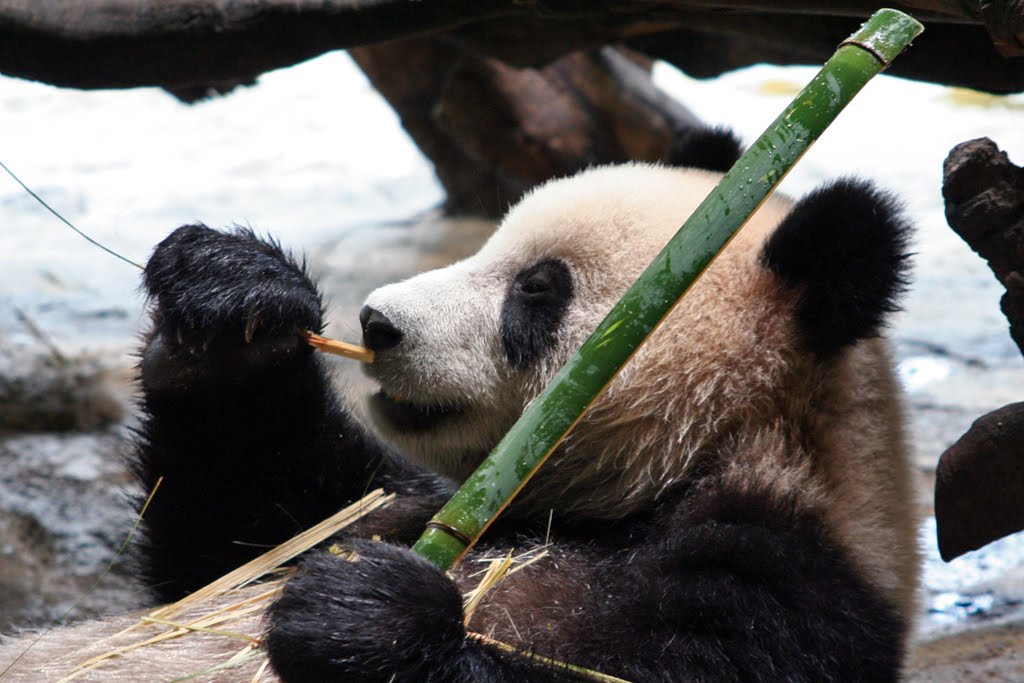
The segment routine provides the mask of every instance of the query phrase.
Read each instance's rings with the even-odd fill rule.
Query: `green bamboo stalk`
[[[924,29],[916,20],[898,11],[886,8],[875,13],[860,29],[844,41],[820,71],[738,161],[625,294],[599,326],[460,489],[429,523],[412,550],[446,571],[457,563],[569,432],[631,356],[803,154],[867,82],[889,64]]]

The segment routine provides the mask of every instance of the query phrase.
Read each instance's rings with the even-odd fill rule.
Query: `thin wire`
[[[76,233],[94,245],[121,260],[141,270],[145,270],[144,266],[116,252],[97,241],[82,231],[65,218],[30,188],[12,171],[0,160],[0,167],[10,175],[26,192],[63,223]]]

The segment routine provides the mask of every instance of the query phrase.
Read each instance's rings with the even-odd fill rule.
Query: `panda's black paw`
[[[258,365],[304,348],[299,335],[304,330],[319,332],[322,326],[322,300],[304,268],[276,243],[259,239],[252,231],[241,229],[224,232],[198,225],[181,226],[157,246],[146,267],[142,285],[153,304],[153,326],[143,352],[143,379],[150,388],[191,383],[207,370],[235,371],[240,366]]]
[[[310,556],[269,611],[269,628],[266,644],[272,666],[287,683],[322,681],[407,681],[444,680],[451,675],[466,638],[462,618],[462,599],[454,584],[438,569],[409,550],[379,542],[352,541],[340,556],[324,552]]]

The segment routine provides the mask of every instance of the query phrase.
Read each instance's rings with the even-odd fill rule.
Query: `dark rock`
[[[947,561],[999,538],[1024,529],[1024,481],[1024,403],[1015,403],[996,410],[978,419],[966,433],[941,456],[936,472],[935,511],[938,524],[938,542],[942,557]]]
[[[30,434],[0,438],[0,634],[12,628],[43,625],[66,616],[73,619],[120,611],[141,604],[141,593],[130,579],[131,572],[117,552],[129,534],[134,519],[124,495],[131,481],[119,455],[124,440],[117,429],[99,433],[70,435]]]
[[[1024,353],[1024,269],[1024,168],[1013,165],[1005,154],[987,137],[961,143],[951,151],[944,164],[943,196],[946,202],[946,217],[950,225],[988,264],[1007,291],[1000,306],[1010,322],[1011,336]]]
[[[123,419],[125,410],[123,390],[115,386],[111,371],[100,359],[90,356],[66,357],[57,352],[38,346],[9,344],[5,341],[0,347],[0,430],[88,430],[116,423]]]
[[[1024,442],[1024,403],[1013,403],[979,418],[963,436],[940,457],[936,473],[935,492],[935,511],[940,552],[946,561],[1024,528]],[[1010,335],[1024,354],[1024,177],[1024,169],[1013,165],[990,139],[981,138],[956,145],[945,161],[943,192],[948,223],[988,264],[1006,290],[1000,303],[1010,325]]]

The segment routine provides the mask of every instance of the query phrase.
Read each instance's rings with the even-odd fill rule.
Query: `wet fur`
[[[903,282],[907,225],[885,194],[852,182],[795,205],[782,198],[769,201],[612,385],[572,436],[477,550],[483,557],[548,544],[549,556],[507,580],[489,595],[467,628],[528,650],[633,680],[744,681],[897,680],[914,605],[916,555],[907,459],[898,394],[884,342],[875,337]],[[716,180],[716,174],[641,165],[599,169],[539,189],[515,208],[480,254],[460,264],[379,290],[367,301],[402,328],[403,343],[370,368],[384,384],[488,409],[425,437],[386,432],[418,465],[356,423],[334,398],[325,367],[292,333],[321,327],[319,296],[299,263],[249,232],[217,233],[200,226],[184,227],[156,249],[145,282],[156,308],[142,363],[145,417],[137,443],[137,473],[144,488],[162,474],[166,479],[149,515],[141,563],[157,598],[172,600],[380,485],[401,494],[399,505],[363,522],[357,534],[408,544],[453,485],[429,469],[460,477],[510,424]],[[359,560],[314,552],[268,614],[268,651],[286,680],[571,681],[567,673],[466,639],[458,593],[475,584],[473,563],[462,564],[452,582],[399,545],[345,540]],[[571,296],[550,337],[513,364],[498,332],[510,284],[524,269],[549,258],[564,262],[572,274]],[[161,653],[143,651],[101,670],[99,680],[144,680],[152,671],[192,673],[218,644],[193,638]],[[42,642],[31,654],[38,666],[68,662],[68,648],[118,626],[89,624]],[[841,273],[843,296],[824,299],[827,310],[814,310],[833,272]],[[833,195],[842,206],[871,205],[854,220],[828,209]],[[847,271],[833,262],[852,254],[867,267]],[[867,300],[850,296],[875,286],[881,276],[885,290]],[[209,680],[250,680],[251,669]],[[802,271],[805,256],[822,262]]]

